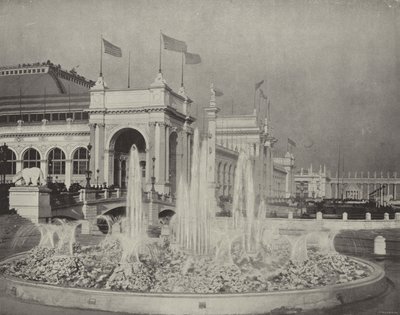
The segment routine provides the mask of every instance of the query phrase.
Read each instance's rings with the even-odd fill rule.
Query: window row
[[[60,148],[55,148],[50,151],[48,155],[47,162],[48,174],[53,175],[65,175],[65,167],[66,159],[65,154]],[[89,151],[85,148],[81,147],[76,150],[73,155],[72,164],[72,171],[74,175],[84,174],[88,168],[89,158]],[[40,154],[36,149],[30,148],[23,154],[22,163],[22,168],[29,168],[36,167],[40,168],[41,164],[41,158]],[[16,174],[16,162],[17,162],[15,153],[11,150],[9,148],[6,154],[7,160],[3,166],[6,174],[11,175]]]
[[[36,69],[24,69],[14,70],[10,70],[4,71],[6,70],[1,71],[1,75],[18,74],[35,73],[44,73],[46,72],[46,68],[38,68]]]
[[[67,118],[71,118],[76,121],[85,120],[89,119],[88,112],[58,112],[56,113],[36,113],[17,115],[0,115],[0,123],[15,123],[19,120],[26,122],[24,123],[31,122],[41,122],[44,118],[50,121],[63,121],[67,119]]]

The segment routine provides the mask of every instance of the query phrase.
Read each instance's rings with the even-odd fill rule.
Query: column
[[[178,141],[177,148],[177,187],[179,184],[180,178],[185,179],[186,179],[186,170],[184,161],[186,161],[186,149],[185,145],[186,137],[186,133],[183,129],[179,131],[177,141]]]
[[[169,143],[170,131],[170,127],[171,126],[167,125],[165,127],[165,159],[164,157],[165,165],[165,182],[168,183],[169,183],[170,179],[169,168]]]
[[[361,183],[361,198],[359,199],[364,199],[364,183]]]
[[[16,163],[16,173],[20,172],[23,168],[23,163],[22,158],[21,160],[17,160]]]
[[[92,146],[91,153],[90,151],[91,156],[89,168],[92,172],[92,175],[95,174],[95,170],[96,148],[96,143],[95,139],[96,133],[96,124],[92,123],[89,123],[90,133],[90,143]]]
[[[395,182],[393,189],[393,199],[396,200],[397,200],[396,188],[396,184]]]
[[[105,182],[106,180],[107,186],[114,184],[114,180],[113,176],[114,172],[114,151],[112,150],[105,150],[104,161],[105,161],[104,166]]]
[[[65,162],[65,184],[67,188],[67,190],[70,186],[71,185],[72,169],[71,167],[72,161],[71,159],[67,159]]]
[[[156,187],[157,192],[164,192],[165,174],[165,124],[163,123],[157,122],[155,128],[155,167]]]
[[[48,169],[47,160],[45,159],[41,159],[40,162],[40,168],[42,172],[45,179],[47,178],[48,174]]]
[[[186,162],[187,168],[187,181],[189,182],[191,178],[191,135],[189,131],[188,130],[186,135],[187,147],[187,152],[186,156],[187,158]]]
[[[104,170],[105,152],[105,125],[106,124],[102,123],[101,124],[97,124],[96,131],[97,135],[97,139],[96,151],[95,156],[96,154],[96,160],[95,169],[93,172],[97,175],[96,171],[99,170],[99,184],[102,184],[105,180],[105,174]]]
[[[155,133],[156,123],[154,122],[149,122],[148,127],[149,125],[149,141],[150,143],[147,143],[146,154],[146,178],[147,190],[151,190],[151,178],[153,175],[153,163],[152,158],[155,157],[155,141],[154,143],[155,138]],[[151,147],[150,144],[153,141],[153,145]]]

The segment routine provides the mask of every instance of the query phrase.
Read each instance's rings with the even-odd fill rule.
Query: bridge
[[[88,223],[82,227],[83,233],[91,233],[93,228],[97,225],[97,218],[99,215],[108,214],[113,216],[125,214],[127,192],[118,188],[113,190],[105,189],[100,190],[86,189],[82,189],[79,193],[73,194],[70,193],[57,195],[51,197],[51,218],[64,218],[76,220],[84,220]],[[149,225],[158,225],[158,214],[162,211],[168,209],[175,210],[175,200],[169,196],[149,191],[151,192],[144,192],[142,196],[143,205],[146,216],[145,218]]]

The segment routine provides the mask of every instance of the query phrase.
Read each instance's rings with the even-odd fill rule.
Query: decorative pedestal
[[[51,190],[46,187],[40,186],[19,186],[15,187],[11,187],[9,191],[10,209],[14,208],[20,216],[28,219],[35,223],[41,222],[45,222],[47,218],[51,217],[50,194]]]

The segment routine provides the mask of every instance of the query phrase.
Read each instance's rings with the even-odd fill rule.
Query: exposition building
[[[39,167],[48,180],[62,182],[69,188],[74,182],[85,186],[87,170],[91,170],[91,185],[126,187],[128,151],[134,143],[139,151],[141,160],[143,191],[149,191],[154,176],[156,192],[174,196],[179,178],[189,179],[194,130],[196,126],[196,119],[193,115],[193,103],[182,87],[177,93],[169,87],[160,72],[147,89],[109,89],[102,76],[95,82],[78,75],[75,70],[67,71],[49,61],[44,63],[26,64],[0,68],[0,141],[8,146],[5,166],[6,180],[11,182],[13,175],[25,168]],[[289,153],[281,158],[274,157],[274,144],[277,140],[272,136],[268,117],[263,117],[255,110],[252,114],[236,116],[220,116],[215,91],[210,88],[210,104],[205,108],[207,127],[203,134],[208,140],[210,165],[209,170],[217,197],[225,197],[228,201],[232,194],[235,170],[240,149],[248,150],[254,162],[255,188],[257,198],[287,198],[293,195],[293,179],[294,157]]]

